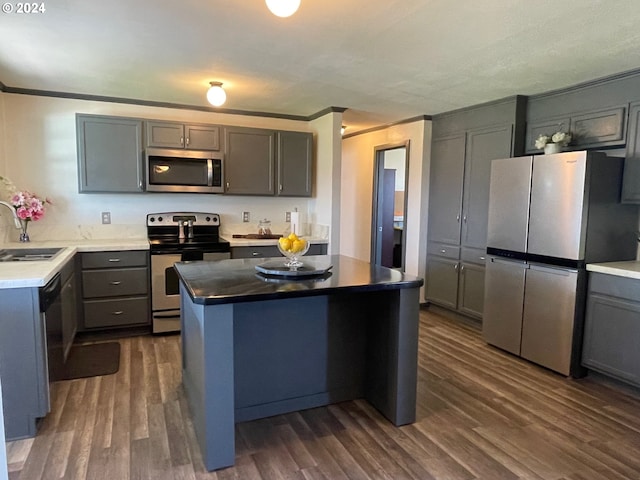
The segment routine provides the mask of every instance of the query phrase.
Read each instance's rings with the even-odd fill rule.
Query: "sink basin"
[[[65,249],[61,248],[17,248],[15,249],[0,249],[0,262],[32,261],[47,261],[52,259]]]

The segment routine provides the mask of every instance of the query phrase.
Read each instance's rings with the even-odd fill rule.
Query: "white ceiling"
[[[38,14],[0,13],[0,81],[9,87],[129,98],[207,107],[205,93],[210,80],[222,81],[228,94],[226,109],[308,116],[331,106],[346,107],[344,122],[351,132],[426,114],[434,114],[518,94],[536,94],[640,67],[640,3],[636,0],[495,0],[450,2],[442,0],[302,0],[300,10],[287,20],[270,15],[263,0],[44,0],[46,12]]]

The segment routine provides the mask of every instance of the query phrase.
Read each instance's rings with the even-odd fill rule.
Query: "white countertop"
[[[44,241],[33,241],[28,243],[10,242],[1,244],[0,248],[14,249],[19,248],[63,248],[66,249],[51,260],[21,262],[0,262],[0,289],[13,288],[42,287],[48,283],[55,275],[73,256],[77,252],[113,251],[124,250],[149,250],[149,244],[147,238],[124,238],[122,239],[87,239]],[[233,238],[229,235],[221,238],[230,242],[231,247],[262,246],[277,245],[278,239],[270,240]],[[305,237],[311,243],[316,244],[329,243],[326,239],[310,237]]]
[[[231,247],[245,247],[266,246],[277,245],[279,239],[256,239],[236,238],[232,238],[232,235],[226,234],[225,235],[221,235],[221,239],[229,241]],[[326,239],[319,238],[307,236],[303,236],[309,243],[314,244],[328,244],[328,240]]]
[[[595,272],[619,276],[636,279],[640,279],[640,261],[623,261],[619,262],[614,262],[590,264],[587,265],[587,270]]]
[[[38,287],[46,285],[55,275],[73,256],[77,252],[132,250],[149,250],[149,244],[146,238],[141,239],[122,239],[76,240],[42,241],[24,243],[12,242],[1,244],[0,248],[14,249],[19,248],[65,248],[62,252],[50,260],[22,262],[0,262],[0,289],[11,288]]]

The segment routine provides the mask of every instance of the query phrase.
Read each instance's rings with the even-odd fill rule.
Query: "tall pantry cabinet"
[[[426,301],[480,319],[482,315],[484,294],[484,271],[490,171],[492,159],[515,156],[522,152],[524,135],[524,114],[527,100],[521,96],[507,99],[471,108],[434,116],[430,179],[426,288]]]

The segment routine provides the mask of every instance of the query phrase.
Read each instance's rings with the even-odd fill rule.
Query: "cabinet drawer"
[[[461,259],[463,262],[467,262],[485,266],[486,260],[486,251],[483,249],[461,248]]]
[[[96,297],[131,296],[134,295],[146,295],[148,292],[148,272],[147,268],[132,268],[130,269],[115,269],[83,271],[82,276],[83,295],[85,298]]]
[[[636,301],[640,298],[640,280],[613,275],[589,272],[589,293],[596,292],[615,297]]]
[[[85,328],[97,328],[119,326],[149,324],[149,310],[148,297],[139,297],[137,298],[129,298],[110,300],[90,300],[84,301],[84,324]]]
[[[458,259],[460,255],[460,247],[445,244],[437,243],[429,243],[428,250],[429,255],[436,255],[442,257],[454,259]]]
[[[128,251],[94,252],[82,254],[82,268],[88,269],[133,267],[138,266],[142,266],[146,267],[148,264],[148,251],[130,250]]]
[[[247,247],[231,247],[231,258],[251,258],[274,257],[282,257],[282,255],[274,244],[267,246],[261,246],[255,247],[251,246]]]

